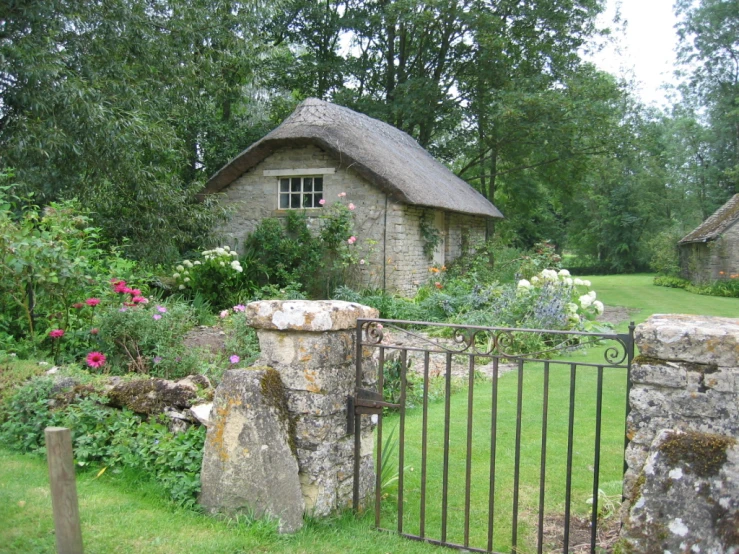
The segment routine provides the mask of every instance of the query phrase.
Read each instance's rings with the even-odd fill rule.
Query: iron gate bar
[[[466,460],[465,487],[465,511],[464,534],[464,547],[469,546],[470,522],[471,484],[471,459],[472,455],[473,409],[474,377],[474,356],[469,356],[468,381],[467,439]]]
[[[424,356],[424,373],[422,431],[422,451],[421,484],[421,499],[419,533],[421,537],[425,536],[426,487],[427,471],[427,450],[428,428],[428,406],[430,353],[426,352]]]
[[[491,422],[491,453],[489,485],[489,509],[488,532],[488,543],[487,547],[488,551],[492,551],[493,547],[494,525],[495,503],[495,481],[496,459],[497,433],[497,410],[499,360],[494,357],[493,364],[492,391]]]
[[[514,489],[513,498],[512,540],[512,552],[515,552],[517,548],[518,522],[519,489],[520,481],[520,462],[522,414],[523,384],[523,360],[518,360],[518,367],[517,399],[516,416],[515,445]]]
[[[537,554],[542,554],[543,548],[544,503],[545,497],[546,467],[547,430],[548,414],[548,405],[549,383],[550,364],[548,361],[544,363],[544,379],[543,390],[542,413],[542,442],[540,468],[540,481],[539,502],[538,525],[537,550]]]
[[[603,377],[603,366],[599,366],[597,377],[596,410],[595,448],[594,469],[592,514],[591,517],[591,551],[595,552],[597,533],[597,521],[598,515],[599,493],[600,450],[601,434],[602,395]]]
[[[382,473],[380,468],[376,471],[375,494],[375,526],[380,528],[381,520],[381,514],[380,507],[382,488]],[[379,350],[378,371],[377,381],[379,391],[384,390],[384,364],[385,348],[381,346]],[[382,464],[382,454],[383,442],[382,438],[383,428],[383,418],[381,413],[377,424],[377,456],[378,464]]]
[[[576,363],[570,364],[570,384],[569,407],[568,436],[566,478],[565,511],[563,549],[563,553],[567,554],[569,550],[569,535],[570,527],[571,505],[572,470],[575,405]]]
[[[401,350],[401,389],[399,402],[401,406],[400,411],[399,452],[399,458],[398,462],[399,466],[398,495],[398,533],[403,533],[403,517],[404,475],[405,425],[405,411],[406,391],[407,369],[407,351]]]
[[[442,510],[441,535],[441,539],[442,543],[446,543],[447,533],[448,495],[449,448],[447,447],[449,441],[451,386],[451,369],[452,353],[446,353],[445,380],[445,417],[444,440],[443,475]]]
[[[531,362],[543,365],[543,381],[540,474],[539,481],[537,552],[541,554],[544,547],[544,533],[550,385],[552,364],[569,367],[569,408],[567,416],[567,448],[563,553],[568,554],[572,513],[575,416],[578,366],[595,368],[597,377],[590,549],[594,553],[597,544],[604,374],[605,367],[627,369],[627,384],[630,389],[631,381],[628,371],[634,356],[633,322],[629,327],[629,334],[576,332],[539,329],[498,328],[380,319],[359,319],[357,327],[357,361],[354,404],[349,403],[354,418],[355,446],[354,507],[359,508],[359,456],[361,445],[361,413],[376,413],[380,416],[377,427],[377,460],[380,465],[383,454],[382,442],[383,428],[382,407],[390,404],[362,389],[362,360],[363,346],[379,349],[377,385],[381,392],[384,387],[384,368],[387,348],[400,351],[400,374],[398,475],[397,534],[413,540],[476,552],[492,553],[495,533],[496,473],[498,430],[498,382],[500,375],[499,360],[515,361],[517,366],[515,439],[512,520],[512,552],[517,550],[522,467],[524,364]],[[490,428],[490,469],[488,509],[487,550],[470,546],[472,467],[472,451],[474,431],[475,369],[477,356],[492,359],[492,397]],[[463,544],[448,542],[449,512],[452,359],[456,355],[468,356],[464,528]],[[408,351],[423,352],[423,377],[419,535],[404,532],[406,408],[409,364]],[[441,541],[426,536],[426,525],[428,494],[429,391],[430,353],[445,354],[444,435],[441,520]],[[579,345],[587,345],[602,340],[618,341],[621,348],[614,345],[603,350],[607,365],[595,363],[547,360],[532,357],[543,352],[524,355],[510,354],[503,351],[514,333],[528,333],[590,337]],[[449,347],[403,328],[399,325],[455,328],[454,344]],[[428,343],[430,347],[425,348],[402,343],[383,344],[382,323]],[[379,466],[375,478],[375,527],[382,531],[381,522],[382,480]],[[478,346],[476,339],[480,331],[490,333],[487,348]],[[565,339],[548,352],[576,346]],[[368,341],[363,342],[363,330]]]

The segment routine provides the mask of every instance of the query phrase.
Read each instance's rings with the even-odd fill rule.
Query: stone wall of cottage
[[[263,175],[266,170],[335,168],[335,173],[323,175],[324,197],[328,206],[334,202],[341,201],[355,204],[356,247],[360,258],[366,262],[357,267],[351,283],[358,288],[370,287],[383,288],[410,296],[429,279],[429,269],[436,262],[427,258],[423,250],[424,242],[421,235],[421,220],[424,215],[428,222],[437,224],[445,239],[437,249],[445,255],[435,257],[447,264],[466,251],[470,252],[485,240],[485,217],[444,212],[440,219],[436,214],[437,210],[399,203],[387,198],[384,192],[369,183],[350,167],[345,167],[332,155],[312,145],[286,147],[277,151],[244,174],[223,191],[226,203],[234,209],[234,215],[221,229],[228,245],[241,251],[245,239],[265,217],[287,217],[287,210],[278,210],[278,177]],[[319,216],[321,208],[306,211]],[[346,193],[345,198],[339,199],[339,193]]]
[[[682,315],[656,315],[636,328],[635,340],[641,355],[634,360],[631,372],[630,411],[627,422],[627,434],[630,440],[626,453],[627,469],[624,481],[622,552],[651,554],[655,552],[726,553],[739,552],[739,319]]]
[[[731,279],[732,275],[739,276],[739,221],[727,229],[718,240],[702,243],[692,243],[680,246],[680,257],[682,276],[696,283],[706,283],[717,280]]]

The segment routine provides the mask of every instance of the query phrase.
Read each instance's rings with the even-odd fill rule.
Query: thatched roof
[[[716,239],[732,225],[739,220],[739,194],[736,194],[726,202],[726,203],[694,230],[678,242],[681,244],[712,241]]]
[[[499,218],[503,217],[500,211],[484,197],[429,154],[409,135],[387,124],[346,108],[316,99],[310,98],[301,103],[281,125],[237,156],[210,178],[203,193],[211,193],[220,191],[278,149],[286,146],[312,144],[334,154],[343,166],[351,168],[395,199],[408,204],[438,208],[451,211]]]

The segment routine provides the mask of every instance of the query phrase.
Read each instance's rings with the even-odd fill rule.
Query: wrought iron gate
[[[407,538],[475,552],[515,552],[572,551],[574,522],[581,524],[577,534],[589,536],[589,551],[597,551],[599,515],[611,499],[600,489],[603,476],[618,486],[624,470],[625,423],[629,384],[628,372],[634,355],[633,322],[627,334],[570,332],[539,329],[488,328],[378,319],[358,321],[356,340],[356,390],[349,400],[348,425],[355,435],[354,510],[374,506],[375,528],[395,532]],[[359,458],[362,415],[377,416],[374,494],[360,499]],[[397,420],[397,443],[389,441],[383,413]],[[540,347],[535,354],[516,354],[532,341]],[[371,383],[376,370],[376,385],[363,387],[363,383]],[[588,547],[580,537],[579,552]],[[604,399],[608,421],[603,420]],[[383,397],[383,389],[393,397]]]

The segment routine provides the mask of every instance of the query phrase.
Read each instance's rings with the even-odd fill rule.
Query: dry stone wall
[[[730,279],[734,276],[739,275],[739,222],[736,222],[723,233],[718,239],[704,243],[690,243],[681,245],[680,250],[681,271],[683,277],[697,283],[708,283],[712,281]]]
[[[296,531],[295,512],[317,516],[324,516],[351,505],[353,493],[354,435],[347,432],[347,398],[355,389],[356,319],[377,317],[377,310],[357,304],[338,301],[301,301],[256,301],[247,306],[247,317],[259,336],[261,356],[257,366],[244,370],[232,370],[217,389],[213,407],[214,419],[208,430],[203,467],[201,503],[212,511],[233,511],[247,510],[279,518],[285,532]],[[360,460],[360,502],[371,494],[374,484],[374,438],[371,420],[363,417]],[[375,387],[377,367],[367,351],[362,353],[368,358],[363,363],[363,387]],[[263,399],[255,400],[253,396],[259,386]],[[279,451],[282,461],[266,455]],[[274,505],[274,495],[286,499]],[[254,488],[253,479],[262,483],[262,488]]]
[[[678,315],[656,315],[636,328],[635,340],[641,354],[634,361],[631,373],[630,412],[627,422],[627,433],[630,440],[626,453],[628,469],[625,475],[622,540],[623,552],[645,552],[739,553],[739,383],[739,319]]]

